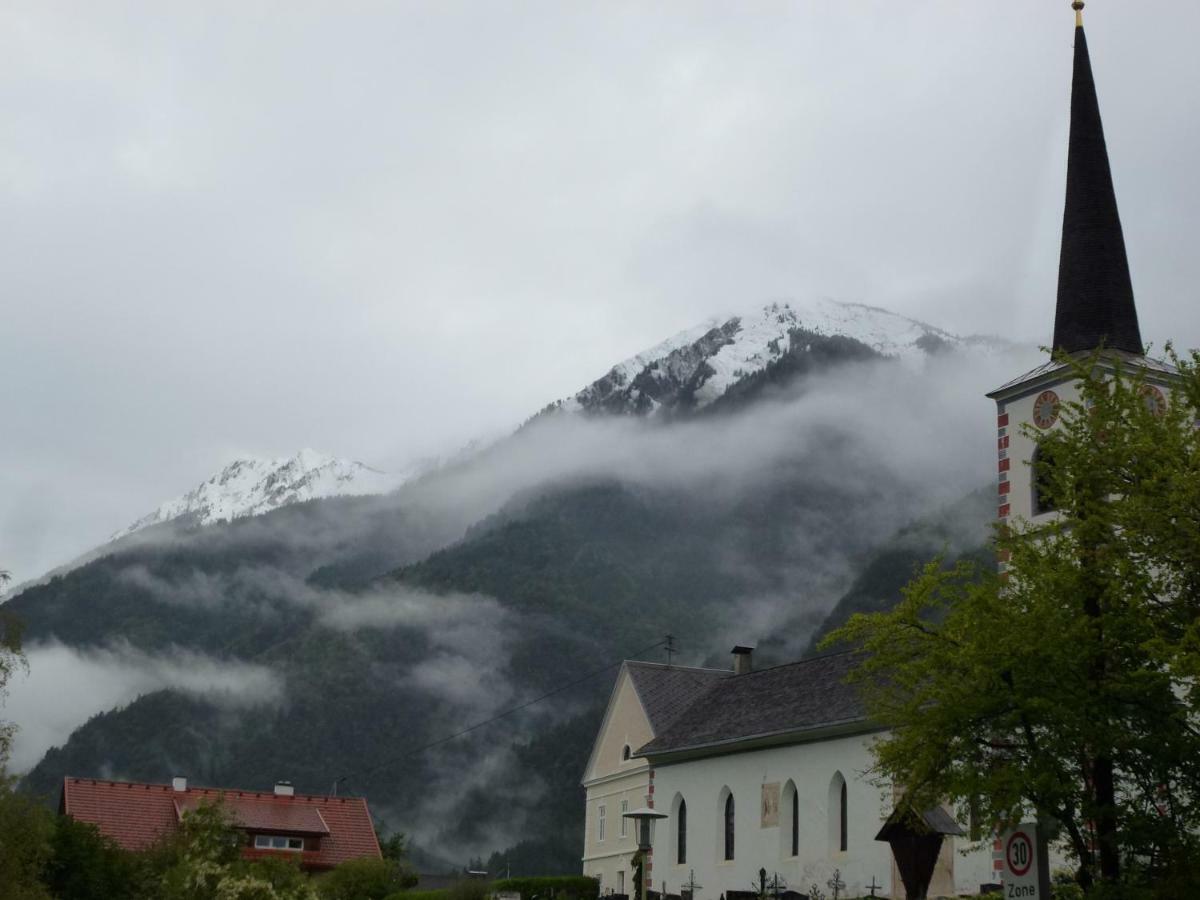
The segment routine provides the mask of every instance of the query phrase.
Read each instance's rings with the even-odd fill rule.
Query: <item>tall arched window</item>
[[[830,782],[828,798],[829,832],[829,845],[831,851],[845,852],[848,848],[848,797],[846,780],[840,772],[836,772]]]
[[[840,811],[839,815],[840,827],[839,847],[840,851],[845,852],[848,848],[848,791],[847,784],[843,779],[840,789]]]
[[[681,799],[679,803],[676,819],[677,835],[676,860],[677,864],[682,864],[686,863],[687,853],[687,809],[686,802]]]
[[[790,856],[797,856],[799,848],[799,801],[797,788],[793,785],[791,789],[789,798],[790,802]]]
[[[735,807],[733,795],[730,793],[726,798],[724,806],[724,824],[723,859],[733,861],[735,849],[734,839],[735,833]]]

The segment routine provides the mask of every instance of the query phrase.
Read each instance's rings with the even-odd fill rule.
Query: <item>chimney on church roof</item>
[[[740,675],[750,673],[753,669],[753,664],[752,660],[753,648],[745,646],[739,645],[733,648],[731,652],[733,655],[733,669],[734,675]]]
[[[1067,182],[1063,224],[1053,349],[1070,352],[1089,351],[1101,346],[1141,355],[1143,349],[1125,247],[1086,40],[1082,24],[1083,0],[1075,0],[1076,22]]]

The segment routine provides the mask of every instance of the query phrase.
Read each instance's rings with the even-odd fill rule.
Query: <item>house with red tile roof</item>
[[[189,787],[185,778],[175,778],[170,785],[65,777],[60,802],[60,813],[96,825],[101,832],[129,851],[145,850],[176,832],[184,815],[203,803],[222,802],[235,825],[246,835],[243,855],[249,859],[273,856],[296,858],[306,870],[326,870],[353,858],[381,858],[381,851],[365,798],[296,794],[288,782],[277,783],[272,792]]]

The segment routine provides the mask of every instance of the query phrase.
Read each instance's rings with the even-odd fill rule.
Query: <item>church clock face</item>
[[[1155,416],[1162,416],[1166,410],[1166,399],[1162,391],[1157,386],[1146,384],[1141,387],[1140,392],[1147,409]]]
[[[1051,427],[1057,420],[1059,413],[1060,401],[1058,396],[1054,391],[1048,390],[1041,393],[1034,402],[1033,413],[1033,422],[1038,428],[1045,429]]]

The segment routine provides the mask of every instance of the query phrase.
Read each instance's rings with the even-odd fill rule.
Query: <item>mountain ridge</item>
[[[219,472],[188,492],[160,504],[158,508],[112,535],[109,542],[116,541],[149,527],[187,517],[200,526],[260,514],[293,503],[336,496],[356,496],[385,493],[399,486],[411,477],[409,473],[393,476],[359,462],[340,458],[305,448],[293,456],[268,459],[244,456],[228,464]]]

